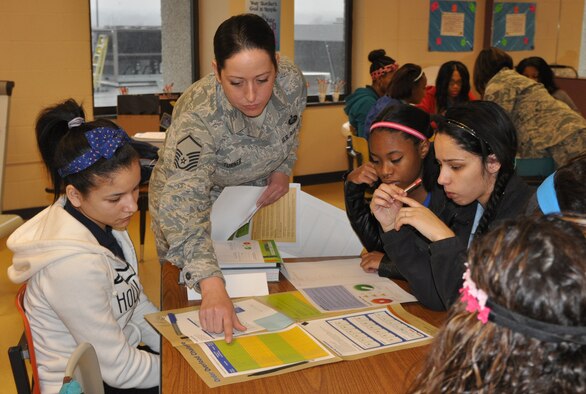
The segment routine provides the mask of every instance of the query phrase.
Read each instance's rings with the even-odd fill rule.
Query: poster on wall
[[[536,3],[501,3],[494,3],[493,16],[493,23],[492,46],[497,47],[506,51],[521,51],[534,49]]]
[[[455,52],[472,51],[473,49],[476,8],[476,1],[446,1],[430,0],[430,7],[428,47],[430,51]]]
[[[258,15],[264,18],[272,28],[275,36],[276,44],[276,51],[280,51],[280,24],[281,2],[280,0],[246,0],[246,12]]]

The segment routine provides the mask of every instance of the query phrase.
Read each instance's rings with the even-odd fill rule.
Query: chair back
[[[369,161],[368,141],[362,137],[358,137],[353,131],[353,129],[349,122],[345,122],[341,128],[341,133],[346,139],[346,150],[348,157],[348,165],[350,171],[362,165],[365,161]]]
[[[524,179],[529,185],[536,186],[540,185],[547,177],[555,171],[555,161],[550,157],[545,157],[541,158],[516,158],[515,164],[517,175]]]
[[[79,344],[75,350],[71,355],[68,361],[65,372],[64,383],[67,383],[74,379],[79,383],[83,392],[87,393],[104,394],[104,389],[103,382],[100,368],[97,356],[94,347],[89,343],[85,342]]]
[[[554,76],[558,77],[573,78],[578,78],[578,73],[574,67],[567,65],[553,64],[549,64],[550,68],[551,68],[554,75]]]
[[[25,312],[24,303],[24,298],[26,291],[26,283],[24,283],[19,289],[16,295],[15,303],[18,311],[23,321],[24,328],[24,332],[26,339],[33,378],[32,381],[32,394],[40,394],[40,384],[36,359],[32,335],[29,322]]]

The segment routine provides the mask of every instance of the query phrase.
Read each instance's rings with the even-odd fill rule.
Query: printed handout
[[[300,324],[304,329],[334,352],[340,356],[350,356],[420,341],[431,338],[429,334],[407,323],[392,313],[386,308],[309,321]]]

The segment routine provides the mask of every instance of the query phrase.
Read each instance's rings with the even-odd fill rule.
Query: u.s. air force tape
[[[190,136],[188,136],[183,139],[177,144],[174,162],[175,167],[178,169],[190,171],[196,168],[199,162],[202,146],[197,142]]]

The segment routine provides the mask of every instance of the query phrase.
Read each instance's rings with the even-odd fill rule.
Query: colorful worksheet
[[[322,313],[317,309],[298,291],[290,291],[292,292],[276,293],[265,296],[257,297],[262,301],[276,310],[284,314],[297,321],[302,321],[310,318],[319,317]]]
[[[234,337],[264,330],[278,330],[288,326],[295,322],[291,319],[254,299],[248,299],[240,301],[234,303],[234,308],[241,323],[248,328],[246,331],[240,331],[234,330]],[[224,333],[217,334],[206,331],[201,328],[198,311],[195,310],[187,312],[175,314],[177,323],[182,334],[197,343],[224,338]]]
[[[425,340],[431,338],[429,334],[405,322],[386,308],[379,309],[304,322],[300,325],[308,332],[331,350],[340,356],[349,356],[371,352]]]
[[[370,278],[367,280],[356,281],[352,283],[325,286],[301,288],[300,290],[313,305],[319,310],[323,312],[329,312],[368,308],[391,304],[411,302],[415,302],[416,298],[402,289],[395,283],[389,280],[375,280]]]
[[[328,350],[297,325],[293,325],[287,329],[277,332],[238,337],[230,344],[218,340],[199,344],[204,352],[218,370],[222,376],[227,377],[242,375],[256,376],[263,373],[269,373],[278,371],[290,366],[296,366],[313,361],[327,360],[334,357]]]

